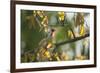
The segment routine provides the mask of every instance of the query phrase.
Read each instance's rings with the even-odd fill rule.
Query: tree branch
[[[89,34],[85,34],[84,36],[78,37],[75,38],[67,41],[55,44],[57,46],[63,45],[68,43],[72,43],[73,42],[78,41],[87,37],[89,37]]]

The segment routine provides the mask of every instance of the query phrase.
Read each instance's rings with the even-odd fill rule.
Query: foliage
[[[82,60],[89,59],[89,37],[85,35],[89,34],[89,31],[88,32],[85,26],[85,16],[89,16],[89,14],[87,13],[74,13],[74,12],[72,13],[73,15],[71,19],[69,15],[67,12],[59,11],[50,11],[32,10],[21,10],[21,62],[36,62],[53,61],[57,61],[78,60]],[[79,44],[81,44],[78,47],[76,46]],[[79,42],[77,41],[81,41],[81,43],[77,43]],[[71,41],[71,42],[68,41],[72,40]],[[60,45],[55,45],[58,44]],[[89,30],[89,26],[88,29]],[[81,36],[81,40],[80,38]],[[87,37],[84,37],[85,36]]]

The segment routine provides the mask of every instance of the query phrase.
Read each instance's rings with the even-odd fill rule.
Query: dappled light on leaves
[[[89,26],[86,25],[90,25],[91,24],[87,24],[89,19],[89,13],[76,12],[72,12],[56,11],[52,11],[34,10],[21,10],[21,45],[21,62],[38,62],[55,61],[63,61],[80,60],[85,60],[89,59]]]

